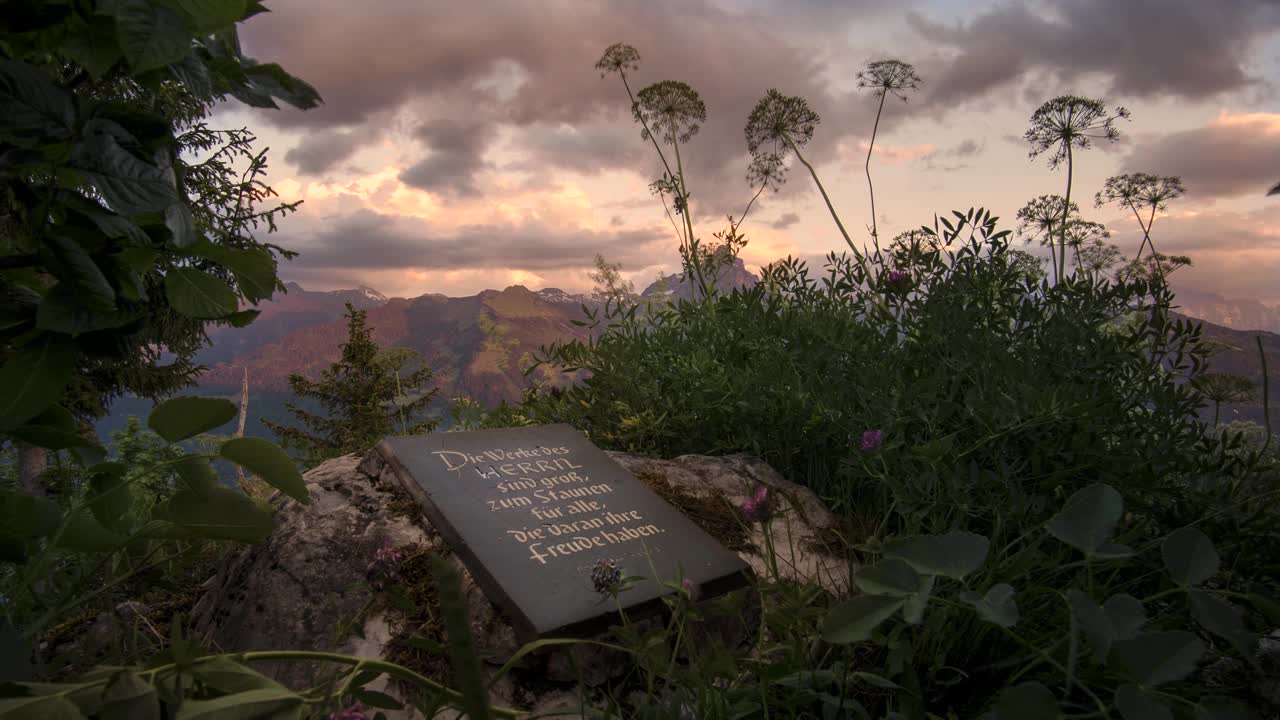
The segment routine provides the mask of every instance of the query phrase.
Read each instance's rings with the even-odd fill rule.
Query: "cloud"
[[[769,223],[770,227],[780,230],[786,229],[800,221],[799,215],[793,212],[788,212],[783,214],[777,219]]]
[[[1280,7],[1271,0],[1125,0],[1048,0],[1039,13],[1027,2],[1009,2],[980,13],[969,22],[946,26],[909,11],[908,22],[923,40],[945,51],[928,62],[924,102],[937,108],[958,105],[1037,73],[1059,83],[1077,81],[1094,74],[1107,78],[1109,95],[1146,97],[1173,96],[1197,101],[1259,82],[1247,69],[1248,57],[1259,41],[1280,27]]]
[[[962,162],[948,163],[944,161],[949,158],[970,158],[975,157],[981,153],[985,146],[974,139],[964,139],[954,147],[943,150],[932,149],[919,158],[924,169],[950,172],[970,167],[968,163]]]
[[[1146,172],[1161,175],[1176,175],[1182,178],[1189,198],[1211,199],[1241,195],[1264,195],[1280,176],[1280,113],[1224,114],[1205,127],[1168,134],[1137,142],[1122,164],[1122,172]]]
[[[320,230],[303,239],[292,236],[293,230],[282,232],[278,242],[301,253],[287,267],[305,271],[344,269],[352,271],[399,270],[443,271],[517,268],[534,273],[590,266],[596,252],[638,268],[650,265],[649,259],[667,247],[667,236],[651,229],[594,230],[532,220],[465,225],[448,229],[417,218],[378,213],[366,208],[337,218],[328,219]]]
[[[285,161],[295,166],[302,175],[319,175],[351,157],[360,147],[371,139],[367,134],[363,135],[355,131],[324,130],[306,134],[298,144],[287,152],[284,157]]]
[[[424,190],[466,196],[476,196],[481,193],[475,180],[481,172],[489,168],[483,157],[497,129],[492,125],[474,125],[448,119],[439,119],[425,122],[412,133],[430,148],[427,155],[400,173],[399,179],[408,186]]]

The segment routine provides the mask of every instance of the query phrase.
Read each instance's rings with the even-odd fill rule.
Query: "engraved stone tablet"
[[[587,634],[604,629],[617,616],[617,603],[608,595],[595,592],[591,575],[594,564],[604,558],[617,560],[623,575],[646,578],[618,595],[629,616],[661,607],[660,595],[673,591],[662,584],[688,577],[706,598],[745,586],[749,577],[747,564],[667,503],[568,424],[544,426],[386,438],[377,449],[467,567],[488,598],[506,612],[522,641],[544,636]]]

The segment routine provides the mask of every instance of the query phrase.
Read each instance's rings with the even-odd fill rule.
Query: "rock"
[[[269,541],[230,554],[192,612],[197,632],[208,646],[225,651],[308,649],[390,660],[436,678],[449,676],[448,662],[435,647],[444,640],[428,560],[435,553],[449,556],[461,575],[475,646],[491,672],[520,649],[513,629],[446,546],[376,453],[332,459],[304,474],[312,501],[304,506],[277,493],[271,500],[277,509],[275,529]],[[749,563],[763,577],[771,572],[761,552],[766,539],[760,526],[749,530],[737,520],[736,509],[761,483],[769,487],[782,514],[769,525],[780,577],[817,582],[835,594],[848,588],[848,569],[843,558],[822,552],[823,531],[836,521],[809,490],[788,482],[762,462],[744,457],[683,456],[669,461],[611,452],[611,456]],[[528,654],[493,686],[493,704],[576,718],[578,672],[588,686],[600,685],[626,669],[618,651],[582,644]],[[743,647],[754,643],[759,621],[758,594],[749,589],[701,603],[707,619],[692,629],[698,648],[715,641]],[[334,667],[292,663],[254,663],[255,668],[296,689],[317,685]],[[374,588],[387,579],[412,594],[402,599]],[[368,687],[402,697],[401,687],[387,687],[385,675]]]

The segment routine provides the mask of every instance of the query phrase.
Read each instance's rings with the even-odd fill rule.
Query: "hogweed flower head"
[[[905,102],[907,91],[917,89],[922,81],[911,64],[893,59],[870,62],[857,76],[857,87],[876,90],[880,94],[893,94]]]
[[[601,558],[594,564],[591,574],[593,589],[600,594],[611,594],[616,592],[621,584],[622,578],[621,568],[616,560],[609,558]]]
[[[871,452],[881,447],[883,440],[883,431],[877,429],[873,430],[866,430],[862,435],[860,441],[861,449],[865,452]]]

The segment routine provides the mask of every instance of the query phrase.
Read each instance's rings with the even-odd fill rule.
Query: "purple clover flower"
[[[700,589],[697,583],[695,583],[691,578],[684,578],[681,583],[681,586],[684,592],[688,595],[690,599],[696,601],[700,594]]]
[[[763,521],[769,518],[773,511],[772,497],[767,486],[762,484],[757,486],[751,497],[744,500],[740,508],[742,515],[747,522]]]
[[[897,284],[905,282],[909,279],[909,275],[907,272],[899,270],[889,271],[887,278],[890,283]]]
[[[356,703],[330,714],[329,720],[369,720],[369,716],[366,711],[367,709],[361,702]]]
[[[603,558],[596,561],[591,573],[591,578],[594,590],[600,594],[611,594],[617,591],[622,581],[621,569],[616,560],[609,558]]]
[[[393,546],[387,544],[378,548],[374,554],[374,560],[366,567],[366,576],[371,585],[376,589],[382,589],[399,575],[399,567],[404,555]]]
[[[860,442],[861,448],[864,452],[871,452],[882,446],[884,433],[877,428],[876,430],[867,430],[862,434]]]

